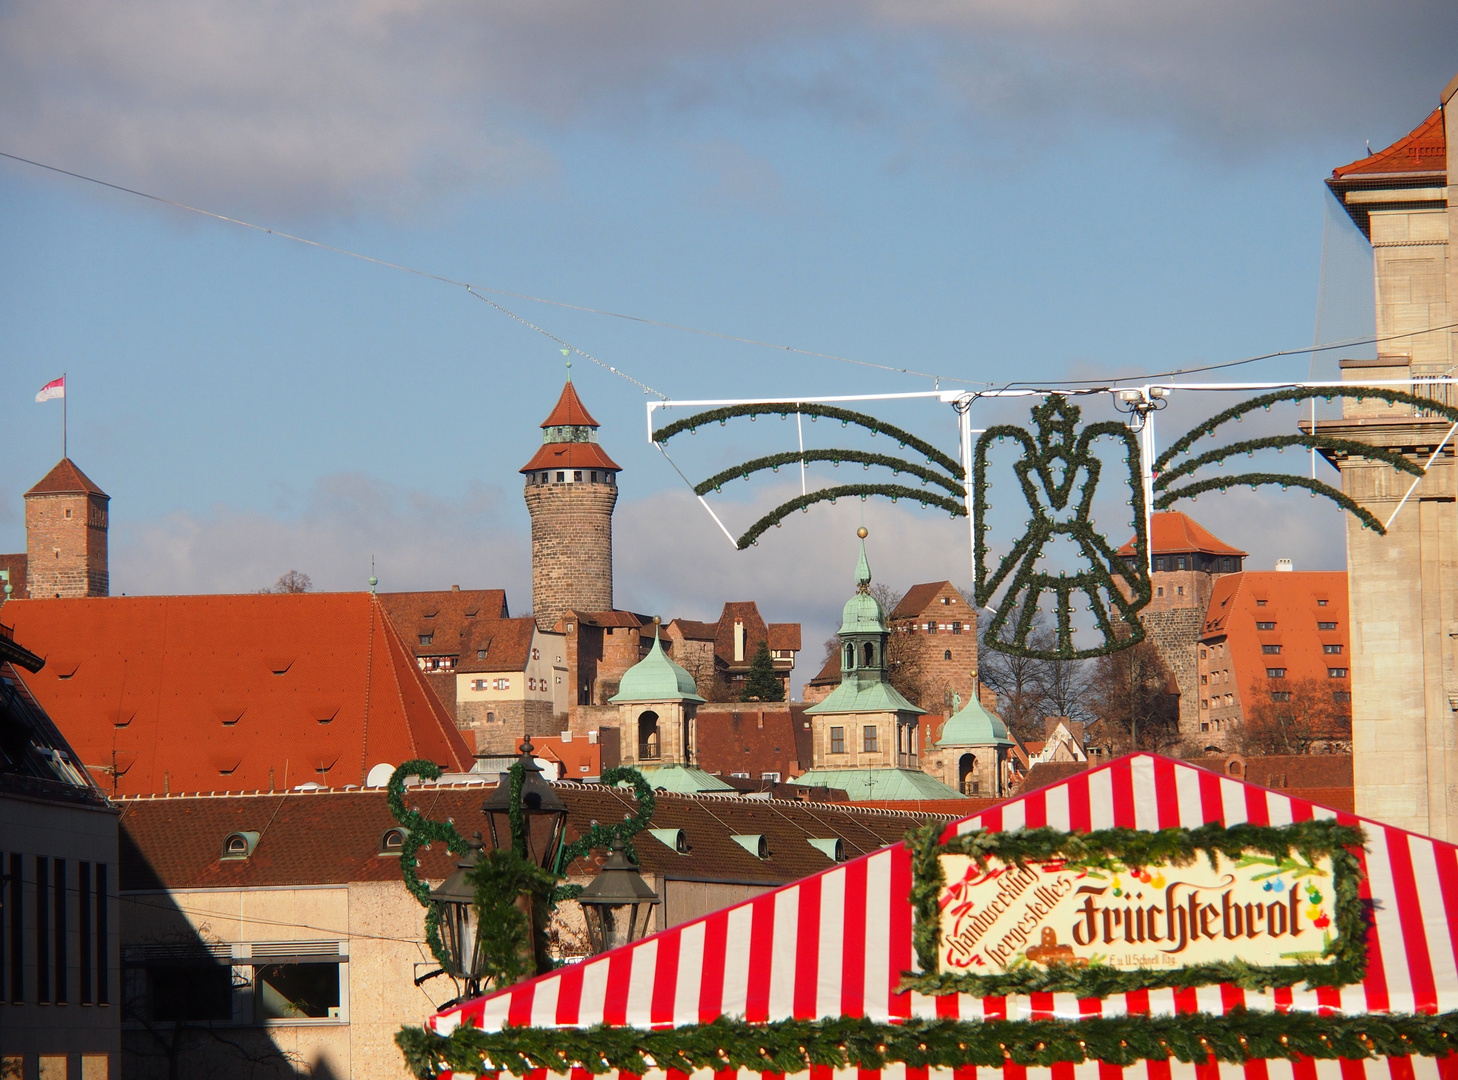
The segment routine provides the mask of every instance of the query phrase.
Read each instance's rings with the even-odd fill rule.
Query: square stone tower
[[[45,477],[25,493],[27,548],[26,592],[31,599],[52,598],[99,597],[109,596],[108,545],[108,495],[93,483],[69,458],[63,458]]]
[[[1446,412],[1370,399],[1345,399],[1341,420],[1319,421],[1319,431],[1400,453],[1427,471],[1414,487],[1413,478],[1379,462],[1328,452],[1327,457],[1341,470],[1343,490],[1388,525],[1383,536],[1348,515],[1347,548],[1350,606],[1355,811],[1442,840],[1458,840],[1458,498],[1453,418]],[[1372,155],[1335,170],[1327,185],[1373,244],[1378,359],[1341,361],[1344,382],[1411,380],[1412,392],[1449,408],[1458,403],[1455,387],[1431,381],[1458,373],[1458,336],[1450,327],[1458,310],[1458,266],[1448,249],[1458,230],[1458,194],[1453,186],[1458,129],[1457,77],[1442,93],[1439,107],[1405,138]]]

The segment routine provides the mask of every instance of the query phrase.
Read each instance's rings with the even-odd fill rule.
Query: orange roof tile
[[[1411,132],[1388,147],[1364,158],[1334,169],[1332,175],[1334,179],[1392,177],[1426,173],[1445,173],[1447,166],[1446,140],[1442,107],[1439,107]]]
[[[110,498],[96,485],[68,458],[64,458],[25,494],[27,495],[84,493]]]
[[[416,656],[460,655],[464,640],[478,623],[505,618],[509,615],[505,591],[500,589],[461,590],[453,589],[415,592],[379,593],[379,599],[396,629]],[[419,644],[421,637],[431,637],[430,645]]]
[[[590,415],[578,396],[574,385],[569,379],[565,384],[558,401],[547,418],[540,426],[544,428],[558,426],[582,426],[597,427],[601,426]]]
[[[540,470],[569,469],[593,469],[621,471],[620,467],[606,454],[599,444],[578,442],[574,443],[553,443],[541,445],[530,461],[518,471],[524,474]]]
[[[129,597],[13,601],[5,605],[6,618],[29,647],[49,661],[29,682],[33,692],[106,791],[117,794],[279,788],[310,782],[361,784],[371,766],[425,757],[452,771],[471,766],[471,752],[375,597],[362,593],[326,594]]]
[[[1205,554],[1246,556],[1247,553],[1223,542],[1184,513],[1175,511],[1156,513],[1151,516],[1151,541],[1153,554],[1200,552]],[[1122,557],[1132,556],[1134,552],[1134,539],[1132,538],[1116,551]]]
[[[460,655],[456,670],[463,673],[513,671],[526,670],[536,627],[534,619],[530,617],[490,620],[470,628],[463,637]]]
[[[768,645],[773,650],[779,650],[800,651],[802,644],[801,623],[773,623],[768,625]]]

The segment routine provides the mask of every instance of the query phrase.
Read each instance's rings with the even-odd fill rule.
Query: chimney
[[[1292,558],[1281,558],[1276,561],[1275,570],[1279,572],[1290,572],[1294,570]]]

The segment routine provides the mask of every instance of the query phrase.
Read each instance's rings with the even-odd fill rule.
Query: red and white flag
[[[65,375],[46,384],[36,396],[36,402],[41,403],[55,399],[63,399],[65,395]]]

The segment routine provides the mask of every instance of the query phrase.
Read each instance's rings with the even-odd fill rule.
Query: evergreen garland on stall
[[[908,835],[913,861],[914,944],[920,971],[906,974],[903,987],[932,995],[963,993],[981,998],[1034,993],[1068,992],[1082,998],[1103,998],[1136,990],[1228,984],[1255,991],[1304,983],[1311,988],[1351,985],[1365,979],[1367,959],[1367,922],[1360,898],[1361,868],[1351,849],[1360,849],[1365,839],[1360,828],[1313,819],[1282,827],[1209,824],[1192,829],[1170,828],[1152,832],[1121,827],[1073,834],[1047,828],[1015,831],[976,831],[941,842],[939,825],[932,823]],[[1262,967],[1231,961],[1185,967],[1129,970],[1098,966],[1032,965],[997,975],[941,972],[939,965],[940,897],[945,886],[939,855],[965,854],[982,866],[989,857],[1016,866],[1059,859],[1085,867],[1109,869],[1155,865],[1188,865],[1205,856],[1213,870],[1217,854],[1233,861],[1248,851],[1286,860],[1293,852],[1309,860],[1328,856],[1332,862],[1337,937],[1322,960],[1281,967]]]

